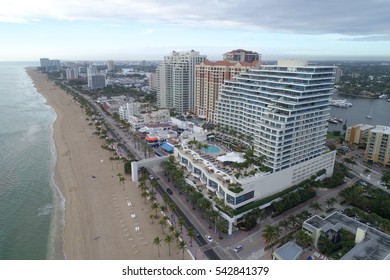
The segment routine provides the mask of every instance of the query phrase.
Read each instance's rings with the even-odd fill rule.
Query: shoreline
[[[168,246],[163,241],[160,248],[160,258],[156,246],[152,244],[155,237],[163,238],[161,226],[157,223],[152,224],[149,217],[152,212],[149,203],[145,203],[136,184],[132,182],[130,176],[126,175],[127,179],[123,189],[118,181],[117,174],[124,173],[122,161],[118,165],[110,163],[110,153],[101,148],[102,141],[92,134],[95,130],[94,126],[89,124],[87,118],[79,104],[75,102],[71,96],[57,86],[43,74],[31,67],[25,70],[33,82],[35,88],[46,100],[45,104],[53,108],[56,116],[53,125],[53,139],[55,151],[54,183],[63,197],[65,206],[64,215],[63,242],[62,246],[64,258],[78,260],[89,259],[93,260],[104,259],[108,260],[129,259],[139,260],[154,259],[182,259],[182,255],[173,242],[171,246],[171,256],[168,255]],[[58,217],[60,205],[55,205],[52,224],[59,225]],[[53,243],[55,259],[59,256],[58,248]],[[186,254],[186,260],[191,258]]]

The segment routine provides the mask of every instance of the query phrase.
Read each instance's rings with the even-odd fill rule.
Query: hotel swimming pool
[[[205,148],[200,149],[203,150],[201,151],[209,154],[216,154],[222,151],[221,150],[221,149],[214,145],[209,145],[208,148],[205,149]]]

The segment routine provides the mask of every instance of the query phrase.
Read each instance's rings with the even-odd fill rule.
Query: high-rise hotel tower
[[[327,167],[325,162],[318,162],[325,151],[325,144],[327,129],[327,120],[330,110],[329,103],[332,93],[334,81],[334,68],[330,66],[311,66],[302,61],[287,60],[280,61],[275,65],[264,65],[258,69],[253,69],[242,73],[233,80],[227,81],[222,87],[221,93],[216,107],[217,113],[217,122],[245,135],[251,135],[256,156],[265,156],[266,160],[265,164],[275,172],[281,171],[297,165],[306,170],[292,170],[291,174],[292,178],[291,183],[296,183],[309,177],[319,170],[326,168],[328,172],[327,177],[333,173],[334,155]]]

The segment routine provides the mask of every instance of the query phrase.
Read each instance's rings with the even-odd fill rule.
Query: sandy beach
[[[131,259],[182,259],[182,252],[177,248],[175,239],[170,245],[171,257],[168,253],[168,245],[161,241],[160,254],[159,258],[157,247],[152,243],[155,237],[165,238],[161,227],[156,220],[152,225],[150,217],[151,211],[150,202],[145,203],[136,184],[132,182],[130,176],[126,175],[124,190],[116,175],[120,172],[124,175],[123,162],[110,162],[110,153],[100,147],[104,143],[94,135],[95,127],[90,125],[79,104],[73,101],[72,96],[67,94],[48,79],[46,75],[32,69],[26,71],[32,79],[36,88],[47,99],[47,104],[54,108],[57,118],[54,124],[54,138],[57,154],[57,159],[55,171],[55,180],[65,198],[65,223],[63,248],[66,259],[82,260],[87,259],[97,260],[104,259],[108,260]],[[191,259],[186,252],[185,259]]]

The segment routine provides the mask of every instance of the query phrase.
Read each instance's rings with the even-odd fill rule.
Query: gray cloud
[[[27,5],[20,5],[19,0],[13,0],[3,4],[0,13],[0,19],[6,16],[11,23],[13,18],[18,19],[18,22],[28,21],[34,18],[54,18],[64,20],[86,20],[109,19],[113,21],[128,20],[150,21],[195,26],[204,26],[230,28],[236,28],[276,32],[306,34],[338,34],[350,36],[367,36],[366,39],[372,39],[389,36],[390,24],[390,0],[274,0],[270,1],[262,0],[173,0],[145,0],[141,1],[123,0],[100,1],[92,0],[77,1],[73,0],[32,1]],[[363,40],[356,38],[352,40]]]
[[[390,41],[390,35],[373,35],[371,36],[362,36],[354,37],[342,38],[339,40],[344,41],[375,41],[373,42],[380,41]]]

